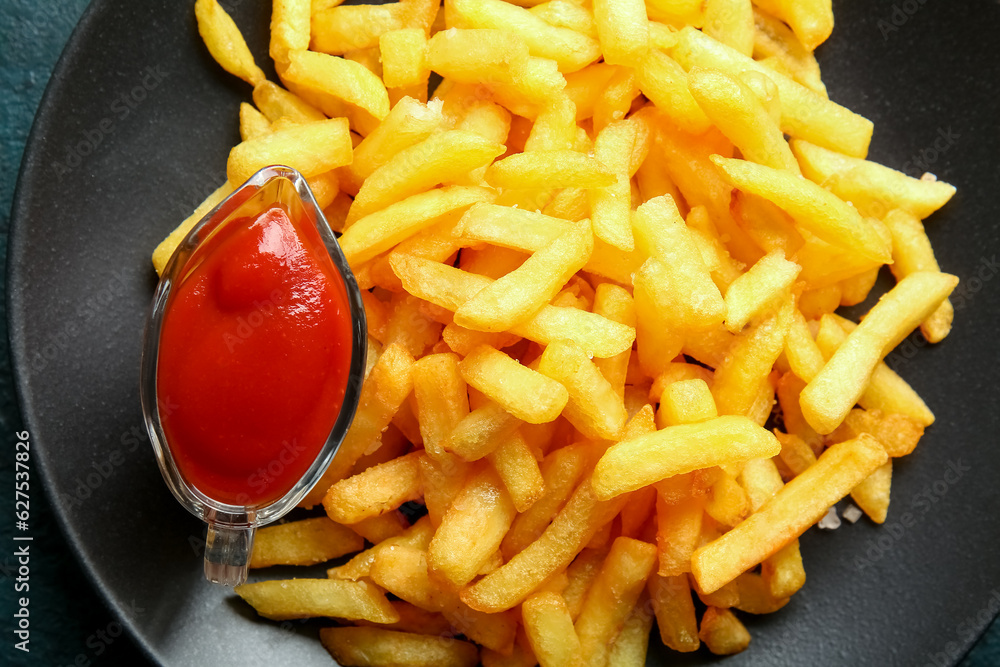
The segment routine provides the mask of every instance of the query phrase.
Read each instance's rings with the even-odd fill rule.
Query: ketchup
[[[157,384],[162,426],[177,467],[186,481],[211,499],[234,505],[264,504],[286,494],[313,463],[336,422],[346,390],[352,351],[351,313],[345,287],[315,228],[306,221],[294,219],[276,205],[255,218],[232,221],[195,251],[173,289],[163,320],[158,351]]]

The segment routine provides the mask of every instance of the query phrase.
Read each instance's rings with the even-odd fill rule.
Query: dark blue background
[[[5,301],[0,304],[0,431],[3,454],[0,458],[0,564],[0,664],[62,666],[75,665],[143,665],[145,660],[128,639],[120,634],[120,627],[97,596],[67,546],[51,514],[37,476],[32,478],[31,509],[31,618],[31,654],[13,650],[12,618],[15,595],[13,589],[16,568],[11,537],[13,530],[13,434],[20,429],[20,419],[13,389],[8,351]],[[54,65],[72,29],[88,3],[84,0],[0,0],[0,189],[0,256],[5,264],[11,201],[23,149],[36,109]],[[963,662],[961,667],[982,667],[1000,665],[1000,622],[994,621],[989,631]],[[6,270],[0,271],[0,287],[4,286]]]

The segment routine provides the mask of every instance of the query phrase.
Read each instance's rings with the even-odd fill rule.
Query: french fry
[[[919,424],[926,427],[935,422],[935,417],[928,407],[910,385],[884,363],[880,362],[873,371],[867,387],[857,402],[867,410],[878,410],[886,414],[901,414],[913,419]],[[833,336],[817,341],[825,357],[831,357],[850,331],[858,326],[852,322],[831,314],[830,319],[839,324],[839,332],[831,328],[828,333]]]
[[[595,236],[624,251],[632,251],[634,244],[630,223],[631,211],[631,198],[630,179],[635,170],[630,167],[633,162],[638,168],[649,149],[649,129],[633,117],[627,120],[615,121],[600,131],[594,143],[594,157],[614,173],[616,181],[605,187],[590,189],[588,193]]]
[[[886,263],[890,260],[891,248],[870,221],[865,219],[852,207],[818,185],[792,174],[744,161],[715,157],[711,160],[719,167],[725,177],[734,187],[761,196],[778,205],[793,217],[797,225],[836,247],[851,251],[877,262]]]
[[[380,35],[391,30],[397,30],[405,27],[405,14],[407,7],[403,2],[375,5],[349,5],[332,7],[312,13],[311,36],[311,48],[316,51],[337,55],[342,55],[353,50],[378,47]]]
[[[471,352],[459,365],[463,377],[468,383],[494,400],[517,418],[530,423],[542,423],[554,420],[566,405],[569,393],[560,383],[522,365],[505,354],[487,346],[480,346]]]
[[[581,654],[580,641],[574,628],[573,621],[564,599],[558,594],[550,592],[540,592],[526,599],[521,607],[521,611],[525,630],[532,649],[538,662],[545,667],[580,664]]]
[[[426,551],[433,536],[434,528],[429,517],[425,516],[396,536],[390,537],[361,552],[342,565],[328,569],[327,574],[329,578],[349,579],[355,581],[369,576],[372,564],[380,550],[390,548],[394,546],[407,546]]]
[[[704,495],[695,492],[692,475],[679,475],[657,485],[656,517],[659,566],[658,570],[659,576],[670,577],[690,572],[691,568],[691,556],[697,547],[702,528],[705,505]]]
[[[613,356],[629,348],[635,338],[635,330],[597,315],[572,308],[545,306],[530,320],[511,329],[512,333],[542,344],[562,339],[573,339],[588,353],[601,358]],[[408,292],[452,311],[489,283],[489,279],[464,272],[453,267],[411,256],[394,253],[390,259],[393,269],[403,282]]]
[[[709,606],[702,618],[699,634],[700,639],[704,642],[709,651],[717,655],[731,655],[745,650],[749,645],[751,638],[749,633],[743,625],[729,609]]]
[[[583,442],[555,450],[542,461],[540,468],[544,486],[544,493],[535,503],[516,517],[501,546],[505,559],[509,560],[539,537],[566,502],[586,472],[591,454],[589,449]]]
[[[427,37],[422,29],[409,28],[384,32],[379,38],[379,44],[383,73],[383,80],[387,88],[393,88],[425,84],[429,78],[430,69],[426,61]]]
[[[475,461],[490,454],[503,444],[524,422],[516,417],[499,404],[490,402],[473,410],[458,422],[442,443],[442,448],[468,461]]]
[[[275,164],[283,164],[298,170],[303,176],[311,177],[350,163],[352,152],[347,122],[341,117],[294,126],[240,143],[231,150],[227,163],[227,176],[231,183],[243,183],[261,168]]]
[[[414,195],[361,218],[345,230],[339,241],[342,250],[350,265],[359,265],[390,249],[412,235],[435,224],[450,213],[459,213],[464,209],[476,203],[490,201],[494,195],[484,188],[449,186]]]
[[[564,284],[585,265],[593,249],[593,236],[589,223],[573,223],[568,230],[556,238],[546,247],[537,251],[520,266],[485,287],[464,303],[455,311],[455,323],[473,329],[497,332],[509,329],[527,320],[555,297]]]
[[[775,437],[743,416],[721,416],[704,422],[667,427],[654,433],[619,442],[608,449],[596,466],[593,477],[594,492],[598,498],[607,499],[669,477],[726,462],[742,461],[762,456],[773,456],[781,449]]]
[[[518,513],[525,512],[544,494],[545,488],[543,477],[537,460],[519,431],[516,431],[487,456],[503,483]]]
[[[942,181],[912,178],[900,172],[873,162],[842,154],[803,140],[792,140],[791,147],[802,168],[804,175],[811,180],[828,188],[841,198],[854,204],[864,216],[883,218],[893,209],[901,209],[909,212],[921,219],[926,218],[949,201],[956,191],[955,187]]]
[[[823,97],[828,97],[827,90],[821,79],[819,66],[811,50],[806,48],[787,25],[770,15],[755,9],[754,14],[755,31],[753,45],[753,55],[754,59],[775,58],[780,62],[794,80],[810,89]]]
[[[256,610],[258,614],[272,620],[285,620],[316,617],[331,617],[366,620],[378,623],[392,623],[399,620],[399,616],[380,589],[368,583],[337,579],[293,579],[289,580],[274,580],[245,584],[235,588],[235,592]]]
[[[896,458],[908,455],[917,445],[924,432],[924,427],[918,420],[903,414],[884,414],[878,409],[869,410],[855,409],[848,414],[843,423],[830,437],[834,441],[849,440],[865,432],[876,438],[890,456]]]
[[[804,585],[806,578],[798,540],[796,539],[762,562],[761,569],[761,575],[773,599],[778,600],[788,598],[800,589]]]
[[[614,65],[636,66],[649,48],[649,31],[645,3],[641,0],[595,0],[593,10],[597,33],[605,62]]]
[[[199,32],[211,55],[225,70],[244,80],[252,86],[256,86],[265,80],[264,72],[255,64],[254,59],[236,24],[216,0],[197,0],[194,8]]]
[[[851,497],[858,505],[874,522],[879,524],[884,523],[887,515],[890,499],[890,492],[892,473],[892,463],[891,458],[855,487],[851,492]]]
[[[586,545],[598,530],[618,514],[625,502],[625,498],[602,501],[597,498],[589,481],[585,479],[539,538],[514,556],[501,567],[463,590],[461,596],[464,603],[477,610],[492,613],[508,609],[520,603],[549,577],[567,566]]]
[[[739,592],[739,601],[735,606],[735,608],[748,613],[757,615],[774,613],[784,607],[788,603],[789,597],[780,598],[774,597],[767,583],[760,573],[746,572],[735,579]]]
[[[269,526],[259,529],[255,534],[250,564],[250,568],[261,568],[276,565],[312,565],[334,559],[349,553],[360,551],[364,545],[364,541],[351,530],[324,517],[318,517]]]
[[[400,346],[389,346],[383,350],[364,383],[354,419],[331,465],[303,501],[302,506],[309,507],[321,502],[331,484],[347,476],[357,461],[371,446],[389,423],[395,413],[412,390],[411,368],[415,360]]]
[[[424,635],[372,627],[334,627],[320,629],[320,638],[324,646],[338,663],[363,667],[378,667],[391,664],[401,667],[473,667],[479,662],[479,653],[475,645],[468,642],[452,639],[445,643],[438,635]]]
[[[612,440],[620,436],[628,418],[623,401],[604,377],[596,365],[577,344],[571,341],[556,341],[547,346],[539,361],[538,371],[560,383],[568,391],[568,401],[562,413],[584,436]]]
[[[413,98],[404,98],[395,104],[379,126],[365,137],[354,151],[354,160],[348,168],[358,185],[366,179],[398,153],[425,140],[434,132],[443,126],[444,120],[439,105],[426,105]]]
[[[856,439],[834,445],[825,451],[816,463],[783,487],[771,500],[730,531],[695,551],[692,558],[692,572],[701,588],[711,593],[776,552],[821,518],[830,507],[887,460],[885,452],[875,439],[863,434]]]
[[[282,118],[287,118],[296,123],[303,123],[326,120],[326,116],[321,111],[291,92],[267,80],[258,83],[253,89],[253,102],[272,123]]]
[[[635,211],[632,221],[638,247],[659,263],[644,267],[644,271],[652,271],[655,278],[657,299],[662,302],[670,298],[662,294],[664,290],[677,294],[681,293],[689,295],[675,304],[669,317],[679,323],[678,327],[688,331],[699,331],[708,329],[722,322],[725,316],[725,306],[721,293],[714,283],[689,230],[681,218],[673,201],[663,196],[642,203]]]
[[[679,127],[686,132],[696,135],[704,133],[711,127],[711,122],[695,100],[690,91],[684,69],[672,58],[662,51],[650,50],[646,54],[636,72],[638,85],[643,94],[648,98]]]
[[[692,379],[688,380],[679,380],[670,384],[663,390],[658,417],[662,419],[663,423],[661,427],[702,422],[715,418],[718,414],[715,402],[707,383],[702,379]]]
[[[310,44],[311,4],[310,0],[276,0],[272,6],[271,24],[270,28],[271,38],[269,49],[269,54],[275,62],[287,62],[289,51],[308,49]]]
[[[895,208],[884,217],[884,221],[892,236],[893,244],[893,263],[891,267],[894,276],[899,280],[916,271],[940,271],[929,240],[919,219],[913,215]],[[944,339],[950,331],[954,313],[953,305],[947,298],[920,326],[924,336],[930,343],[937,343]]]
[[[782,169],[794,174],[800,173],[797,161],[783,135],[777,121],[773,119],[758,96],[741,79],[717,70],[693,67],[688,74],[691,93],[711,120],[740,150],[746,160],[777,169]]]
[[[432,573],[449,581],[457,586],[465,585],[475,577],[477,573],[497,550],[516,513],[514,505],[498,476],[491,466],[482,465],[467,478],[465,485],[455,498],[436,531],[428,550],[428,566]]]
[[[761,8],[786,22],[799,38],[807,49],[813,50],[827,39],[832,32],[834,21],[830,0],[808,0],[796,2],[789,0],[762,0],[758,3]]]
[[[347,115],[351,120],[351,127],[365,136],[389,114],[389,99],[384,85],[378,77],[361,64],[336,56],[304,50],[288,52],[288,65],[281,72],[282,80],[291,88],[312,101],[330,117]]]
[[[719,69],[732,75],[737,75],[746,71],[755,71],[771,78],[779,89],[782,114],[781,129],[787,134],[851,156],[864,157],[867,153],[874,125],[868,120],[832,102],[786,76],[775,72],[691,27],[684,27],[678,34],[678,45],[670,53],[687,71],[695,66]]]
[[[495,157],[503,152],[503,147],[492,143],[474,133],[458,130],[453,130],[430,135],[422,141],[397,152],[368,176],[358,193],[347,219],[348,226],[360,219],[391,204],[441,183],[461,176],[476,168],[486,165]]]
[[[874,370],[883,357],[943,302],[958,283],[958,279],[948,274],[928,272],[915,272],[903,279],[875,305],[862,322],[840,346],[817,376],[803,389],[800,401],[804,415],[816,431],[822,434],[830,433],[838,426],[863,393]]]
[[[609,186],[615,181],[614,175],[595,158],[573,150],[558,150],[540,151],[514,154],[496,162],[489,167],[486,173],[486,181],[491,185],[498,188],[550,188],[573,187],[589,188]]]
[[[418,499],[421,491],[419,465],[423,452],[412,453],[335,483],[327,492],[323,499],[324,507],[330,517],[340,523],[352,524],[368,518],[378,516],[394,509],[405,502]]]
[[[753,6],[746,0],[707,0],[705,4],[705,11],[703,32],[746,56],[753,56],[755,30]]]
[[[584,664],[606,664],[611,643],[629,616],[643,590],[656,562],[656,549],[654,545],[625,537],[619,537],[614,542],[606,560],[587,593],[581,612],[575,623],[576,632],[579,637]]]
[[[655,573],[648,579],[647,588],[659,629],[660,638],[664,645],[673,650],[684,653],[695,651],[700,647],[697,620],[688,575],[684,574],[665,577]]]
[[[268,134],[271,130],[271,124],[263,114],[252,105],[244,102],[240,104],[240,110],[239,114],[241,139],[245,141],[250,139]]]
[[[722,363],[718,365],[713,379],[712,390],[719,414],[750,415],[761,391],[767,381],[773,366],[784,348],[784,341],[789,327],[793,306],[789,299],[752,327],[739,334]]]
[[[595,61],[600,57],[600,47],[597,40],[569,29],[552,26],[525,9],[497,0],[453,0],[448,6],[449,27],[497,29],[507,30],[521,37],[527,45],[533,56],[555,60],[561,72],[574,72]]]

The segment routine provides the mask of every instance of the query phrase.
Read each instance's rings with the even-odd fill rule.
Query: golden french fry
[[[760,11],[754,10],[755,32],[753,46],[753,57],[757,59],[774,58],[778,60],[794,80],[825,98],[829,96],[821,78],[819,66],[811,50],[806,48],[787,25],[770,15]]]
[[[830,0],[762,0],[757,3],[762,9],[786,22],[799,38],[807,49],[813,50],[829,37],[833,29],[834,21]]]
[[[258,530],[255,535],[250,563],[250,568],[261,568],[276,565],[312,565],[330,560],[363,549],[364,541],[351,530],[324,517],[318,517],[269,526]]]
[[[557,381],[567,389],[569,398],[564,410],[565,416],[584,436],[612,440],[620,436],[628,418],[622,397],[618,396],[611,384],[606,380],[597,366],[577,344],[570,340],[554,342],[547,346],[539,361],[538,371]]]
[[[572,339],[588,353],[601,358],[614,356],[629,348],[636,337],[634,329],[594,314],[571,308],[545,306],[531,320],[512,329],[512,333],[542,344],[562,339]],[[464,272],[453,267],[411,256],[393,253],[390,259],[393,269],[409,293],[453,311],[491,281],[487,278]]]
[[[573,150],[555,150],[543,151],[539,150],[528,153],[518,153],[498,161],[489,167],[486,173],[486,180],[490,185],[500,188],[544,188],[575,187],[588,188],[609,186],[614,182],[614,175],[595,158]]]
[[[462,209],[479,202],[489,202],[494,196],[487,189],[457,186],[448,186],[414,195],[361,218],[345,230],[339,241],[342,250],[351,266],[359,265],[390,249],[407,238],[437,223],[446,215],[452,213],[461,213]]]
[[[746,56],[753,56],[755,28],[753,6],[746,0],[706,0],[703,31],[710,36]]]
[[[545,493],[545,485],[539,464],[521,433],[518,430],[487,456],[510,495],[518,514],[527,511]]]
[[[478,470],[472,473],[446,513],[437,529],[428,549],[428,564],[430,571],[458,586],[467,584],[497,550],[516,513],[514,505],[496,473],[490,466],[481,465]]]
[[[379,623],[392,623],[399,620],[399,616],[380,589],[367,583],[338,579],[294,579],[290,580],[275,580],[244,584],[235,588],[235,592],[256,610],[260,615],[273,620],[285,620],[316,617],[334,617],[346,619],[361,619]]]
[[[637,66],[649,48],[649,30],[645,4],[642,0],[596,0],[593,4],[594,20],[605,62],[614,65]]]
[[[227,71],[255,86],[265,80],[265,74],[255,63],[252,55],[242,35],[232,19],[216,0],[197,0],[195,4],[195,13],[199,32],[212,57]]]
[[[895,208],[885,216],[884,221],[892,236],[893,242],[893,263],[890,268],[898,281],[914,271],[940,271],[929,240],[919,219],[914,215]],[[944,339],[950,331],[954,313],[953,305],[947,298],[920,326],[924,336],[930,343],[937,343]]]
[[[391,664],[400,667],[474,667],[479,661],[479,653],[475,645],[468,642],[452,639],[446,642],[439,635],[424,635],[372,627],[333,627],[320,629],[320,638],[324,646],[338,663],[360,667],[379,667]]]
[[[704,642],[709,651],[717,655],[730,655],[746,650],[751,640],[750,634],[743,625],[729,609],[709,606],[702,618],[699,634],[700,639]]]
[[[903,279],[875,305],[862,322],[840,346],[820,372],[804,389],[800,400],[803,412],[812,427],[821,434],[830,433],[837,427],[864,392],[874,370],[884,356],[943,302],[958,283],[958,279],[948,274],[928,272],[915,272]]]
[[[890,499],[890,492],[892,473],[892,460],[890,459],[855,487],[851,492],[851,497],[858,505],[874,522],[879,524],[884,523],[887,515]]]
[[[684,574],[665,577],[654,573],[648,580],[647,588],[656,618],[661,640],[664,645],[676,651],[685,653],[695,651],[700,647],[697,620],[688,575]]]
[[[358,193],[347,219],[348,226],[363,217],[410,196],[429,189],[437,184],[463,175],[476,168],[486,165],[495,157],[503,152],[503,147],[492,143],[472,132],[453,130],[430,135],[422,141],[397,152],[368,176]]]
[[[473,329],[495,332],[507,330],[527,320],[555,297],[564,284],[585,265],[593,249],[593,235],[588,222],[571,224],[568,230],[554,240],[546,247],[536,252],[519,267],[485,287],[464,303],[455,312],[455,323]]]
[[[568,392],[563,385],[525,366],[503,353],[487,346],[479,346],[458,364],[463,377],[468,383],[494,400],[517,418],[530,423],[543,423],[554,420],[561,412],[568,399]]]
[[[891,248],[870,221],[865,219],[852,207],[821,187],[796,175],[740,160],[713,157],[712,161],[718,166],[727,180],[734,186],[772,201],[787,212],[794,218],[797,225],[836,247],[846,249],[865,257],[883,263],[890,261]]]
[[[349,116],[353,128],[366,135],[389,113],[389,101],[385,86],[377,76],[361,64],[336,56],[304,50],[288,51],[288,65],[281,72],[282,79],[290,88],[312,100],[329,116]]]
[[[768,112],[760,98],[739,78],[718,70],[693,67],[688,74],[691,93],[710,119],[740,150],[746,160],[777,169],[782,169],[796,175],[800,173],[798,164],[777,122]]]
[[[581,655],[580,641],[574,628],[573,621],[565,601],[560,594],[549,592],[540,592],[525,600],[521,608],[522,618],[529,642],[538,662],[543,665],[577,665]]]
[[[330,487],[323,499],[323,504],[329,516],[337,522],[351,524],[394,510],[402,504],[420,497],[420,462],[423,452],[413,452],[338,482]]]
[[[678,34],[678,45],[670,53],[686,70],[696,66],[719,69],[733,75],[748,71],[754,71],[771,78],[780,90],[782,129],[785,133],[851,156],[864,157],[867,153],[874,125],[868,120],[834,103],[793,80],[766,67],[691,27],[685,27]]]
[[[271,26],[271,40],[268,53],[275,62],[287,62],[288,51],[309,49],[310,43],[311,5],[310,0],[275,0],[272,5]]]
[[[942,181],[912,178],[898,171],[873,162],[841,154],[806,141],[797,139],[792,141],[791,146],[807,178],[829,189],[841,198],[854,204],[864,216],[882,218],[893,209],[903,209],[923,220],[949,201],[956,191],[955,187]]]
[[[692,572],[700,587],[707,592],[713,592],[776,552],[822,517],[830,507],[887,460],[884,449],[870,436],[862,435],[855,439],[834,445],[825,451],[816,463],[783,487],[757,511],[727,533],[696,550],[692,558]]]
[[[618,537],[614,542],[606,560],[589,589],[575,627],[580,640],[581,650],[585,664],[601,664],[606,662],[614,638],[629,616],[654,569],[656,561],[656,549],[654,545],[627,537]]]
[[[555,60],[561,72],[574,72],[595,61],[600,57],[600,47],[597,40],[569,29],[553,26],[525,9],[497,0],[453,0],[449,6],[454,27],[507,30],[521,37],[527,45],[533,56]]]
[[[623,497],[602,502],[596,497],[589,481],[584,480],[540,537],[514,556],[501,567],[463,590],[461,594],[462,601],[474,609],[493,613],[511,608],[521,602],[550,576],[566,567],[586,545],[597,531],[619,513],[625,502]]]
[[[283,118],[287,118],[296,123],[303,123],[315,121],[326,120],[326,116],[318,109],[296,95],[269,81],[262,81],[254,87],[253,94],[254,103],[271,123]]]
[[[695,135],[705,133],[711,126],[711,122],[691,94],[685,72],[681,65],[664,52],[657,50],[649,50],[636,71],[638,85],[643,94],[647,97],[681,129]]]
[[[227,164],[227,175],[230,182],[241,184],[262,168],[277,164],[292,167],[307,177],[315,176],[350,163],[353,155],[347,121],[341,117],[297,125],[240,143],[231,150]]]
[[[722,416],[700,423],[673,426],[629,440],[624,440],[610,447],[596,466],[593,477],[594,492],[598,498],[607,499],[672,476],[730,461],[742,461],[763,456],[772,456],[780,452],[780,445],[773,435],[745,417]]]
[[[389,88],[425,84],[428,80],[430,69],[426,61],[427,37],[422,29],[410,28],[385,32],[378,38],[385,85]]]

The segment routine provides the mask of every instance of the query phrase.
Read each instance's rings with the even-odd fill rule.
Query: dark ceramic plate
[[[201,525],[175,502],[162,482],[143,429],[137,391],[142,325],[155,283],[148,254],[170,229],[223,180],[227,150],[238,140],[237,106],[250,89],[214,65],[198,38],[190,2],[95,0],[68,44],[45,96],[27,147],[13,212],[9,266],[10,331],[21,405],[35,444],[34,454],[65,533],[98,588],[150,658],[165,665],[329,665],[312,623],[263,623],[228,591],[205,583],[200,562]],[[769,617],[747,619],[754,638],[750,650],[727,661],[726,665],[938,665],[956,662],[987,624],[1000,598],[1000,457],[996,384],[1000,235],[1000,134],[1000,58],[994,44],[1000,29],[1000,6],[995,2],[836,2],[838,28],[819,54],[832,97],[877,123],[871,157],[917,176],[927,170],[960,187],[956,198],[927,225],[943,268],[960,276],[954,333],[942,344],[925,350],[913,337],[890,359],[939,415],[915,454],[897,464],[889,522],[878,528],[865,519],[828,534],[813,529],[801,540],[809,582],[785,609]],[[226,0],[260,62],[265,58],[269,2]],[[704,653],[679,658],[654,647],[650,664],[700,664],[715,660]]]

